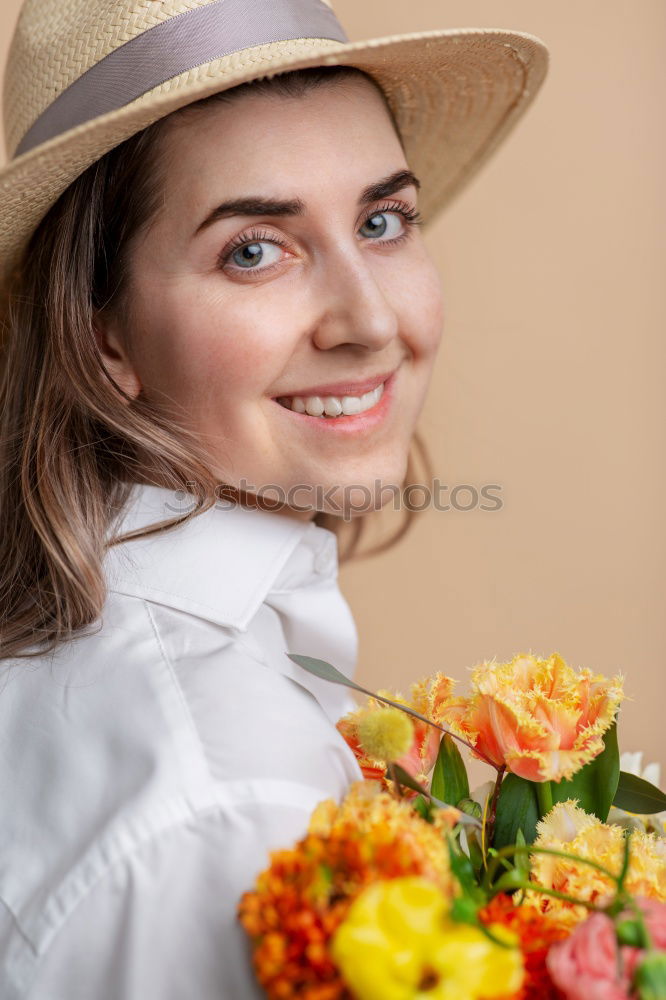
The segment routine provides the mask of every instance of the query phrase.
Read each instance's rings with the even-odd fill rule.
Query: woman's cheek
[[[423,265],[412,274],[409,298],[406,302],[403,313],[403,327],[413,347],[414,352],[427,357],[434,356],[439,346],[443,332],[444,316],[443,291],[440,277],[438,271],[430,261],[426,260]]]

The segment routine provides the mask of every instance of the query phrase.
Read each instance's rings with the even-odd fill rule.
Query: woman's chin
[[[321,507],[324,511],[347,519],[351,519],[378,511],[387,506],[398,507],[401,501],[402,484],[404,480],[404,470],[402,475],[378,476],[372,480],[357,480],[343,485],[333,486],[323,490]]]

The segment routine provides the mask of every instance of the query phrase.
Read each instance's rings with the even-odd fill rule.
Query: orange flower
[[[259,875],[254,890],[244,893],[239,905],[239,919],[253,942],[253,964],[258,981],[271,1000],[296,997],[310,1000],[347,1000],[350,996],[328,951],[329,940],[345,917],[352,901],[366,885],[379,880],[418,874],[431,880],[450,896],[455,890],[448,863],[448,846],[442,832],[454,822],[440,811],[433,826],[419,817],[407,801],[395,799],[376,782],[355,782],[340,806],[330,799],[320,803],[313,813],[307,835],[292,848],[271,853],[270,867]]]
[[[361,746],[358,734],[358,722],[362,709],[344,715],[335,725],[353,752],[365,779],[383,781],[386,773],[386,764],[382,762],[374,762],[367,755]]]
[[[560,996],[549,975],[546,964],[546,958],[551,945],[569,936],[570,929],[558,921],[543,914],[536,908],[527,904],[516,906],[512,897],[505,894],[499,894],[479,912],[479,918],[485,925],[498,924],[505,926],[518,937],[524,960],[525,976],[522,988],[516,996],[514,1000],[557,1000]]]
[[[533,846],[557,850],[594,861],[613,873],[619,873],[624,855],[625,837],[622,827],[602,823],[598,818],[583,811],[573,799],[556,804],[537,825],[537,837]],[[600,903],[611,897],[616,883],[606,875],[583,863],[550,855],[536,854],[531,859],[531,879],[542,887],[555,890],[587,902]],[[635,896],[666,902],[666,839],[638,830],[632,834],[629,867],[625,880],[625,889]],[[583,906],[529,891],[527,895],[541,911],[554,915],[561,922],[571,926],[587,917],[589,911]]]
[[[530,654],[520,654],[507,663],[485,661],[472,672],[472,696],[452,698],[441,709],[440,720],[475,746],[477,754],[525,779],[538,782],[568,779],[603,750],[603,735],[610,726],[623,696],[621,676],[609,680],[586,669],[576,672],[556,652],[547,659],[540,659]]]
[[[454,680],[440,673],[411,684],[409,700],[388,690],[379,690],[378,694],[411,708],[436,723],[441,724],[442,707],[451,700]],[[411,748],[395,762],[420,782],[425,782],[437,758],[442,733],[435,727],[412,717],[414,737]],[[337,724],[337,728],[353,751],[365,778],[379,780],[384,779],[386,774],[386,762],[372,759],[366,754],[360,744],[358,732],[359,723],[369,710],[380,711],[386,709],[382,703],[371,697],[365,706],[345,715]]]

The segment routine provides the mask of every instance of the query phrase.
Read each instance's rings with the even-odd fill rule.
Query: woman
[[[361,524],[413,475],[412,445],[442,332],[442,288],[417,224],[435,214],[490,153],[526,107],[546,73],[545,48],[531,36],[499,31],[442,31],[350,44],[331,9],[317,0],[259,3],[248,18],[235,2],[128,3],[122,15],[101,0],[62,7],[58,0],[29,0],[23,6],[5,77],[6,132],[12,160],[0,175],[0,259],[4,284],[1,495],[0,996],[36,1000],[258,997],[235,912],[239,897],[275,849],[300,837],[318,800],[341,796],[360,770],[334,725],[348,707],[346,696],[296,668],[286,651],[322,657],[351,675],[357,657],[355,624],[337,585],[338,532],[351,526],[350,556],[358,545]]]

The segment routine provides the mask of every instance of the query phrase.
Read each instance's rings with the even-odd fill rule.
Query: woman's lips
[[[306,413],[298,413],[273,400],[282,413],[295,420],[300,421],[301,426],[308,427],[327,433],[335,433],[345,435],[351,435],[372,430],[381,423],[392,409],[397,375],[399,368],[386,379],[383,392],[378,402],[371,408],[359,414],[342,415],[335,417],[316,417]]]
[[[310,396],[334,396],[340,398],[344,396],[350,396],[359,397],[386,382],[397,369],[393,369],[357,382],[339,382],[334,384],[322,385],[295,392],[284,393],[272,398],[306,398]]]

